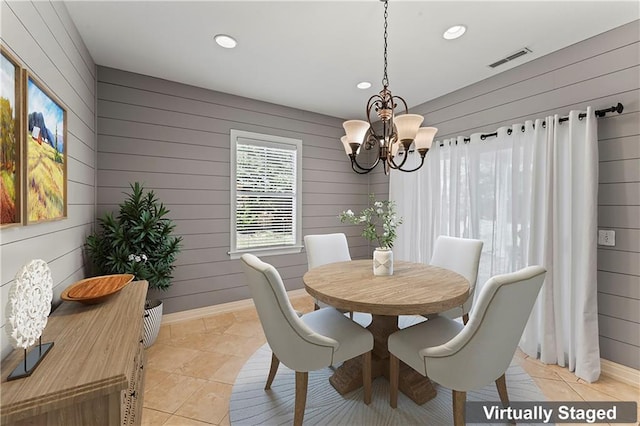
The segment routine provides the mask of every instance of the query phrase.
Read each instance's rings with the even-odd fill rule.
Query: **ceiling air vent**
[[[489,67],[494,68],[495,68],[508,62],[527,54],[532,52],[531,50],[525,47],[511,54],[506,57],[495,62],[489,65]]]

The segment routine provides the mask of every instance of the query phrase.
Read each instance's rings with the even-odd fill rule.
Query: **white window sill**
[[[237,251],[229,252],[228,253],[231,259],[239,259],[242,255],[246,253],[250,253],[255,255],[259,257],[264,257],[276,255],[293,254],[299,253],[302,251],[303,245],[297,246],[280,247],[270,248],[256,248]]]

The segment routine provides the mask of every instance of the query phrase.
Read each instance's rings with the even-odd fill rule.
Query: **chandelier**
[[[391,169],[399,170],[405,172],[413,172],[422,167],[437,130],[433,127],[420,127],[424,119],[421,115],[408,113],[407,103],[402,97],[393,95],[389,89],[389,82],[387,72],[387,36],[388,0],[384,0],[384,71],[382,81],[382,90],[377,94],[372,96],[367,103],[366,110],[366,120],[348,120],[343,123],[346,135],[341,138],[345,151],[350,159],[352,168],[356,173],[363,174],[371,172],[378,164],[382,162],[385,175],[389,175]],[[371,166],[363,166],[357,162],[357,157],[363,145],[365,150],[373,150],[377,158]],[[404,168],[410,153],[418,151],[421,158],[418,166],[410,169]],[[376,130],[371,120],[374,109],[380,123],[380,128]],[[404,106],[404,114],[396,115],[395,110],[399,103]]]

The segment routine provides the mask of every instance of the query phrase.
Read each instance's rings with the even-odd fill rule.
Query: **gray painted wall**
[[[238,260],[231,260],[227,254],[230,240],[230,129],[235,129],[302,139],[303,143],[302,209],[303,235],[315,233],[346,232],[353,258],[368,256],[369,248],[358,227],[342,225],[336,217],[343,208],[362,209],[367,203],[368,177],[353,174],[339,139],[344,133],[340,119],[266,103],[109,68],[98,67],[98,215],[117,209],[130,182],[142,181],[146,188],[154,190],[171,211],[170,216],[177,224],[176,232],[184,238],[184,249],[177,259],[173,285],[167,292],[157,294],[165,301],[165,312],[176,312],[250,297]],[[264,259],[278,268],[288,289],[302,288],[302,276],[307,269],[306,253],[293,255],[269,256]]]
[[[55,300],[59,302],[59,294],[70,284],[85,277],[82,249],[86,236],[91,232],[95,217],[96,141],[95,133],[96,89],[96,69],[93,61],[69,16],[62,2],[7,2],[1,3],[1,40],[3,45],[40,81],[62,102],[67,110],[68,186],[68,218],[60,221],[0,229],[0,256],[1,260],[0,277],[0,309],[4,311],[8,291],[16,273],[22,265],[30,260],[39,258],[48,262],[52,272]],[[6,338],[4,315],[0,315],[1,326],[0,335],[2,358],[12,350]]]
[[[427,125],[439,127],[438,139],[478,132],[490,132],[501,126],[558,113],[563,115],[572,109],[583,109],[590,104],[597,109],[607,108],[620,102],[624,105],[623,115],[610,115],[598,120],[598,131],[600,158],[599,181],[598,223],[600,229],[612,229],[616,231],[616,246],[610,248],[598,247],[598,299],[601,357],[638,369],[640,365],[640,57],[640,20],[628,24],[517,67],[475,84],[413,108],[412,112],[424,115]]]

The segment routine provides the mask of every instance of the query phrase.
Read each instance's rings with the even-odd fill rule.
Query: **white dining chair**
[[[310,269],[327,264],[352,260],[350,254],[349,247],[345,233],[333,233],[331,234],[317,234],[304,236],[304,241],[308,264],[308,269]],[[349,317],[365,327],[371,322],[371,315],[364,313],[357,313],[349,312]],[[330,306],[316,299],[314,301],[316,309]]]
[[[388,340],[390,355],[390,406],[397,408],[398,390],[399,360],[403,362],[424,376],[452,390],[454,425],[464,426],[465,416],[464,412],[467,390],[480,389],[494,381],[503,405],[509,405],[505,376],[546,274],[546,270],[540,266],[530,266],[516,272],[492,277],[483,287],[467,326],[446,317],[437,316],[424,322],[393,333]]]
[[[272,361],[265,389],[270,389],[280,362],[296,372],[294,425],[302,425],[306,402],[308,378],[308,372],[327,367],[359,356],[363,356],[363,370],[364,402],[368,405],[371,401],[371,351],[373,347],[373,338],[371,333],[333,308],[323,308],[304,315],[300,317],[295,313],[287,296],[283,282],[277,270],[271,265],[250,254],[244,254],[241,258],[242,268],[247,280],[267,341],[272,351]]]
[[[479,265],[483,244],[480,240],[461,238],[446,236],[439,236],[436,241],[433,254],[430,261],[430,265],[441,267],[455,272],[463,276],[469,281],[470,287],[468,299],[460,306],[451,309],[439,314],[454,319],[462,316],[465,325],[468,321],[468,317],[472,307],[473,303]]]

